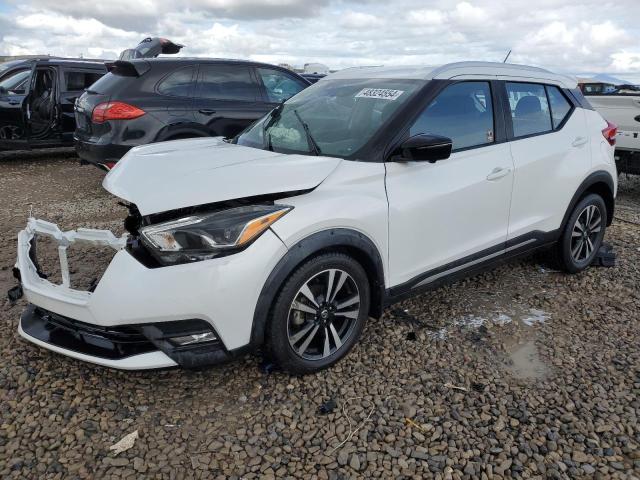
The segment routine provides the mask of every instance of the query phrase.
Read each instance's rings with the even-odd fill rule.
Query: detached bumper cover
[[[63,233],[55,224],[30,218],[27,228],[19,233],[17,266],[26,299],[32,304],[25,312],[20,323],[20,334],[26,339],[51,350],[79,359],[115,368],[132,369],[159,368],[178,365],[193,368],[224,362],[244,352],[249,348],[254,310],[260,290],[273,266],[286,253],[286,248],[273,232],[268,231],[246,250],[235,255],[195,263],[158,268],[147,268],[126,251],[126,237],[116,237],[109,231],[80,229]],[[71,289],[65,250],[70,244],[78,241],[110,246],[117,251],[93,292]],[[63,284],[57,285],[40,276],[32,244],[35,234],[48,236],[58,241]],[[169,338],[201,332],[207,329],[215,334],[216,342],[177,347]]]

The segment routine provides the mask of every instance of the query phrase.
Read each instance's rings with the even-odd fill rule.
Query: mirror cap
[[[401,158],[406,161],[427,161],[433,163],[439,160],[443,160],[449,158],[452,150],[452,141],[450,138],[438,135],[424,134],[419,134],[411,137],[402,143],[399,149]]]

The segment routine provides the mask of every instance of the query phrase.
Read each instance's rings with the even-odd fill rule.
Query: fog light
[[[183,346],[196,344],[208,342],[217,341],[218,339],[213,332],[205,332],[207,333],[194,334],[175,337],[168,339],[173,343],[178,346]]]

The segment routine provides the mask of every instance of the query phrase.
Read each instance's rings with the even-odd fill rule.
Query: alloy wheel
[[[361,301],[360,293],[353,277],[341,269],[329,269],[316,274],[305,282],[294,297],[289,310],[287,329],[289,344],[297,355],[307,360],[317,360],[324,359],[332,355],[342,347],[355,329],[360,311]]]
[[[597,205],[587,205],[579,215],[573,227],[571,241],[571,254],[574,261],[580,263],[585,261],[590,258],[596,246],[598,235],[602,228],[602,215]]]

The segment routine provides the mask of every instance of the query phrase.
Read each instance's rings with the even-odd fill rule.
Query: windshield
[[[377,79],[351,79],[331,80],[327,79],[309,87],[296,95],[239,135],[234,142],[240,145],[286,153],[319,154],[328,156],[349,157],[363,147],[407,100],[425,82],[417,80]]]
[[[4,88],[6,91],[16,93],[24,93],[28,79],[30,78],[31,70],[21,70],[14,73],[9,74],[0,81],[0,88]]]

